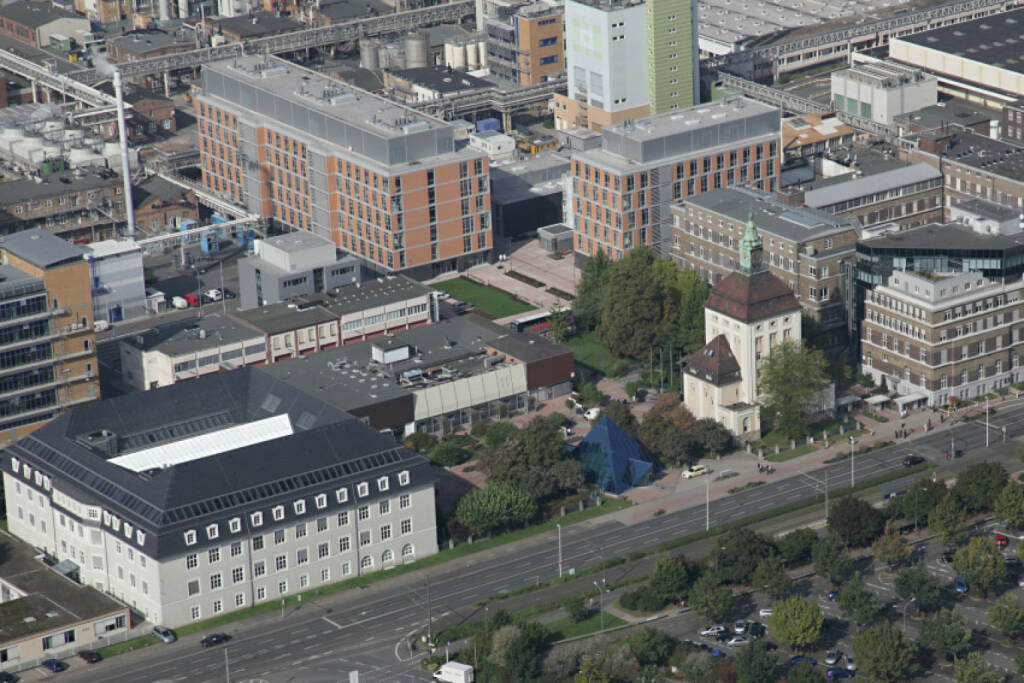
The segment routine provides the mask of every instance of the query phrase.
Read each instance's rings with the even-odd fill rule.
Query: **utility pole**
[[[709,531],[710,527],[710,480],[705,477],[706,491],[706,531]]]
[[[985,411],[985,424],[986,444],[986,448],[988,448],[990,444],[990,433],[989,410],[989,399],[986,394]]]
[[[432,609],[430,593],[430,578],[428,574],[426,578],[426,594],[427,602],[428,622],[427,626],[428,632],[427,631],[428,646],[433,642],[432,633]]]
[[[227,648],[225,648],[224,653],[225,659],[226,679],[226,683],[231,683],[229,661]]]
[[[849,438],[850,448],[851,449],[850,454],[851,463],[850,476],[850,486],[853,490],[855,483],[855,440],[852,434]]]
[[[597,588],[599,592],[600,625],[601,631],[602,633],[604,630],[604,624],[603,601],[603,594],[604,590],[602,586],[598,585],[598,584],[595,580],[593,583]]]
[[[557,529],[558,543],[558,573],[560,579],[563,574],[562,540],[561,531],[562,528],[560,524],[556,524]]]
[[[222,311],[225,316],[226,314],[226,297],[224,293],[224,284],[223,265],[223,261],[219,261],[220,287],[221,291]]]

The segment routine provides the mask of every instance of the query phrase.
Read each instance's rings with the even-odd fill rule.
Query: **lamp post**
[[[558,538],[558,575],[560,579],[563,574],[562,540],[561,531],[561,525],[556,523]]]
[[[905,635],[907,629],[906,622],[907,610],[912,603],[916,600],[916,597],[911,597],[904,606],[903,611],[903,628]]]
[[[710,530],[710,480],[707,478],[705,478],[706,490],[706,531]]]
[[[849,438],[851,466],[850,471],[850,486],[852,490],[855,485],[855,440],[852,434]]]
[[[602,586],[598,585],[597,581],[593,581],[593,585],[598,589],[599,595],[600,624],[601,631],[604,632],[603,598],[603,593],[604,591]]]

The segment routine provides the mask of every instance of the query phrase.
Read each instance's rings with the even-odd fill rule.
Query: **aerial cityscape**
[[[0,683],[428,683],[813,683],[835,680],[1009,683],[1024,676],[1024,0],[6,0],[0,16]]]

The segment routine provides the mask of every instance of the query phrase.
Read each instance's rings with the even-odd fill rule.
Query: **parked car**
[[[184,297],[176,296],[171,299],[171,305],[176,309],[185,309],[189,307],[188,301]]]
[[[62,661],[55,659],[47,659],[42,662],[41,666],[54,673],[58,673],[64,671],[68,668],[68,665]]]
[[[817,665],[817,661],[815,658],[807,656],[795,656],[789,660],[788,665],[790,667],[794,667],[802,664],[806,662],[813,666]]]
[[[201,301],[200,297],[196,294],[184,294],[183,297],[187,303],[189,307],[197,307],[201,305]]]
[[[1024,588],[1024,576],[1022,576],[1018,578],[1018,587]]]
[[[773,608],[771,607],[760,608],[759,615],[761,618],[765,618],[769,617],[773,615]]]
[[[832,649],[827,651],[825,658],[825,664],[831,666],[837,664],[842,658],[842,652],[837,649]]]
[[[17,683],[17,677],[13,674],[9,672],[0,672],[0,683]]]
[[[839,594],[839,589],[831,589],[827,594],[827,599],[830,601],[835,601]]]
[[[954,555],[954,551],[946,551],[941,554],[940,558],[940,562],[944,564],[951,564],[953,560]]]
[[[741,619],[735,622],[734,627],[734,633],[739,635],[743,634],[747,631],[748,625],[748,621]]]
[[[690,467],[683,471],[683,477],[687,479],[704,475],[710,472],[709,468],[705,465],[697,464]]]
[[[885,500],[892,500],[906,495],[906,490],[897,490],[899,491],[888,492],[883,495]]]
[[[750,641],[746,637],[737,635],[730,638],[726,644],[730,647],[736,647],[744,645]]]
[[[699,633],[702,637],[713,637],[726,632],[726,630],[724,626],[717,624],[709,625],[703,628]]]
[[[203,293],[203,296],[210,301],[216,302],[221,300],[224,298],[221,290],[214,288],[207,291]]]
[[[1009,543],[1008,537],[1004,534],[997,534],[995,537],[996,543],[999,548],[1006,548]]]
[[[153,627],[153,634],[165,643],[169,644],[176,641],[176,636],[174,632],[166,627],[158,625]]]
[[[854,672],[849,670],[837,667],[833,667],[826,671],[826,677],[831,680],[849,678],[854,678]]]
[[[750,637],[758,639],[764,636],[767,630],[765,626],[757,622],[752,622],[749,627],[749,633]]]
[[[214,633],[203,637],[200,641],[201,646],[205,648],[228,642],[230,639],[229,635],[221,633]]]
[[[597,419],[600,414],[602,410],[600,407],[594,407],[587,410],[584,414],[585,419],[592,422]]]
[[[902,463],[904,467],[911,467],[921,463],[925,462],[925,458],[915,455],[910,455],[903,459]]]
[[[91,664],[96,663],[102,660],[102,656],[97,652],[89,650],[78,652],[79,657],[86,662]]]
[[[846,666],[847,670],[856,672],[857,668],[853,654],[849,653],[846,657]]]
[[[964,594],[969,591],[969,587],[966,581],[961,577],[957,576],[954,580],[954,588],[957,593]]]

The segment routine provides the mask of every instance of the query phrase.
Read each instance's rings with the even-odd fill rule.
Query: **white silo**
[[[466,68],[467,58],[467,53],[465,44],[461,43],[455,43],[453,47],[451,67],[457,70],[463,70]]]
[[[414,31],[407,34],[405,40],[406,68],[419,68],[426,67],[427,63],[429,48],[427,36],[423,33]]]
[[[471,42],[466,45],[466,65],[469,70],[475,70],[480,68],[479,51],[477,43]]]
[[[379,54],[380,46],[377,40],[370,39],[360,39],[360,66],[365,69],[373,71],[379,70],[380,66]]]
[[[478,42],[479,60],[479,68],[486,68],[488,64],[487,59],[487,45],[486,41],[482,41]]]

